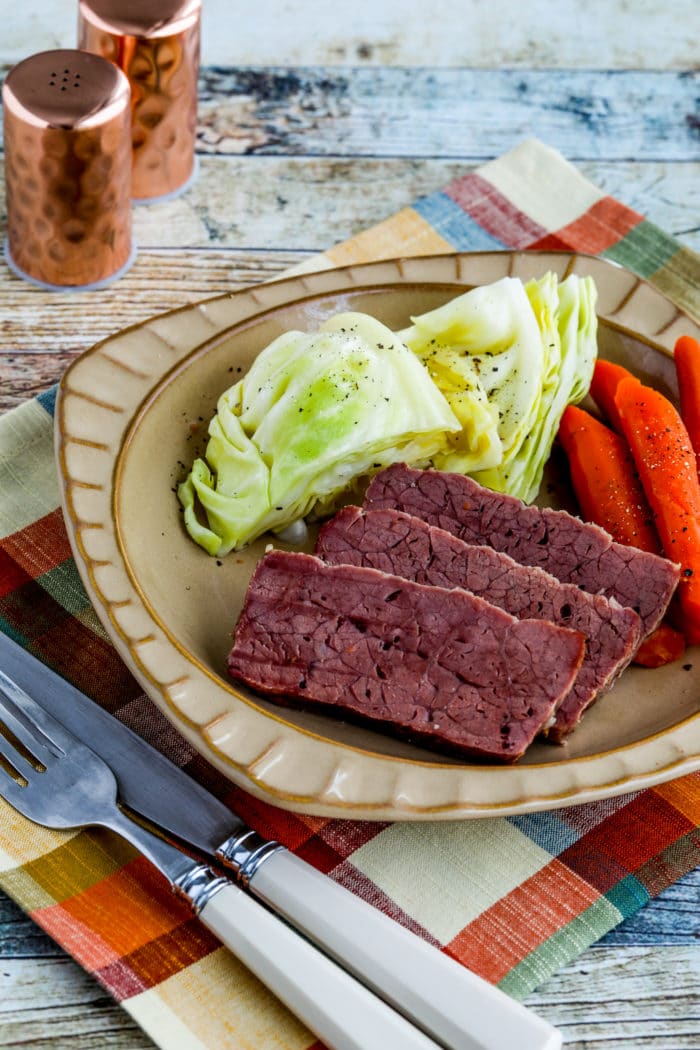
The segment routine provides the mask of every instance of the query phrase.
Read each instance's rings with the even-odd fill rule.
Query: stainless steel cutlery
[[[201,921],[297,1014],[330,1047],[339,1050],[404,1050],[434,1050],[436,1044],[352,977],[246,895],[239,887],[135,822],[118,807],[116,780],[107,764],[28,698],[12,690],[2,675],[4,696],[0,698],[0,720],[5,732],[0,734],[0,795],[27,818],[55,830],[93,825],[109,828],[134,845],[163,874],[177,894],[188,902]]]
[[[269,985],[300,1017],[331,1046],[391,1047],[387,1033],[374,1043],[364,1033],[357,1044],[360,1000],[390,1033],[400,1021],[405,1027],[395,1045],[405,1047],[438,1045],[461,1050],[500,1050],[511,1045],[523,1050],[557,1050],[562,1037],[551,1025],[311,867],[283,847],[258,835],[218,800],[112,716],[0,633],[0,694],[0,718],[14,734],[18,723],[33,745],[39,728],[49,761],[43,774],[23,767],[27,788],[0,780],[3,796],[30,818],[53,827],[105,822],[136,845],[170,880],[177,892],[188,897],[204,922]],[[240,889],[153,835],[143,840],[143,829],[112,804],[117,793],[121,804],[233,871],[241,884],[268,906],[264,909]],[[315,985],[316,1012],[326,1010],[340,988],[356,1005],[339,1020],[332,1033],[318,1031],[322,1018],[309,1015],[309,994]],[[104,787],[99,812],[87,808],[97,803],[94,791],[85,795],[82,769],[87,762]],[[307,974],[299,981],[300,961],[292,957],[302,951],[319,971],[317,982]],[[263,940],[271,942],[281,941],[273,974]],[[288,923],[322,948],[325,956],[290,931]],[[327,991],[318,992],[324,966],[328,968]],[[0,737],[1,755],[13,750],[7,739]],[[361,986],[365,985],[393,1007],[392,1011]],[[60,793],[41,784],[63,784]],[[249,931],[242,945],[242,929]]]

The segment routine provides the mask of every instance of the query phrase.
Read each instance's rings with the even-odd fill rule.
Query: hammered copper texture
[[[43,53],[21,63],[8,76],[3,87],[3,110],[9,251],[13,262],[24,274],[42,283],[64,287],[79,287],[107,280],[127,264],[131,255],[131,214],[128,83],[120,72],[94,56],[78,52],[60,51]]]
[[[125,35],[115,27],[111,32],[84,2],[80,9],[80,46],[117,64],[129,78],[132,95],[132,139],[133,153],[132,192],[135,199],[152,199],[176,192],[191,178],[194,169],[200,39],[198,11],[189,27],[168,36],[161,29],[153,37]]]

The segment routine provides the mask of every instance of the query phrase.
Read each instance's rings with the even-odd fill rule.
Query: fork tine
[[[0,731],[0,758],[4,759],[9,765],[15,769],[18,774],[28,780],[36,775],[37,771],[29,762],[5,736]],[[0,708],[0,721],[5,721],[1,706]],[[11,775],[2,770],[8,779]]]
[[[30,697],[10,678],[0,670],[0,717],[23,745],[42,761],[51,757],[60,757],[64,752],[66,744],[70,744],[70,739],[61,725]],[[36,749],[42,750],[40,755]]]
[[[35,722],[33,717],[35,710],[41,713],[41,709],[10,679],[0,671],[0,756],[22,777],[27,781],[35,776],[38,770],[28,756],[32,757],[37,764],[46,768],[62,753]],[[8,730],[14,741],[2,732],[3,726]],[[24,748],[28,755],[23,754],[20,748]],[[10,774],[6,771],[6,779],[10,779]]]
[[[25,789],[13,779],[0,767],[0,797],[20,812],[22,812],[22,799]]]
[[[19,717],[16,708],[8,702],[0,687],[0,735],[3,739],[2,726],[6,727],[21,747],[25,748],[36,760],[46,766],[58,755],[56,749],[49,747],[43,734],[38,730],[34,731],[30,723]],[[8,739],[9,746],[13,746],[12,741]]]

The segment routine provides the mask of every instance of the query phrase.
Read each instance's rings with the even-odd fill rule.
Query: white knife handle
[[[264,908],[233,883],[228,883],[211,895],[199,912],[199,919],[331,1050],[438,1050],[437,1045],[277,917]]]
[[[250,878],[249,887],[253,893],[361,979],[365,983],[450,1050],[557,1050],[562,1044],[561,1034],[551,1025],[503,993],[286,850],[281,850],[267,856]]]

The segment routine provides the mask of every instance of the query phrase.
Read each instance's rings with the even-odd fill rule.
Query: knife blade
[[[511,1045],[523,1050],[559,1050],[562,1035],[545,1021],[275,842],[258,836],[242,819],[120,721],[0,632],[0,668],[15,686],[23,690],[107,762],[117,778],[121,803],[208,857],[214,857],[233,871],[241,884],[417,1026],[449,1050],[498,1050]]]
[[[191,778],[187,778],[187,806],[173,808],[173,792],[181,791],[183,772],[128,727],[0,631],[0,668],[69,730],[100,754],[113,769],[118,779],[120,798],[125,805],[206,855],[212,855],[212,843],[222,843],[239,829],[247,827],[231,810]]]

